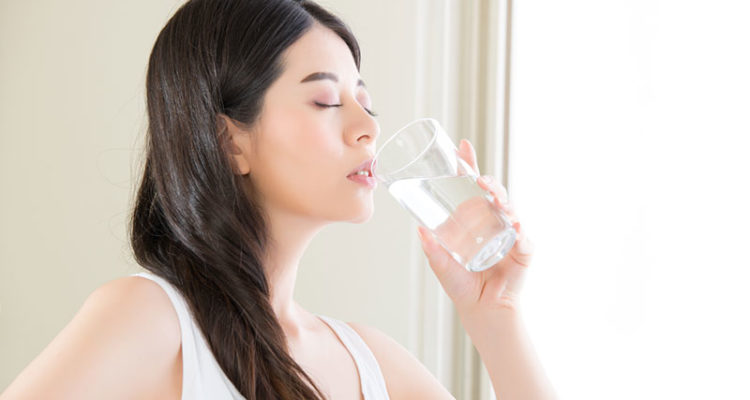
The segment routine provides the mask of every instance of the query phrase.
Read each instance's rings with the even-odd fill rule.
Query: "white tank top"
[[[214,399],[218,400],[229,399],[245,399],[225,374],[214,357],[202,332],[194,320],[190,309],[179,291],[166,280],[150,272],[143,272],[131,275],[147,278],[159,284],[167,294],[177,313],[181,331],[183,368],[182,379],[182,400]],[[320,315],[316,315],[331,327],[353,357],[358,370],[363,398],[367,400],[389,400],[383,375],[373,354],[361,337],[348,325],[342,321]]]

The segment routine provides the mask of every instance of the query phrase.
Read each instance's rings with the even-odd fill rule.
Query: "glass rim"
[[[419,118],[411,121],[399,129],[387,140],[382,145],[373,158],[373,164],[375,164],[383,150],[388,146],[391,141],[402,133],[408,128],[419,123],[426,122],[432,123],[436,129],[442,127],[436,119],[428,117],[423,118]],[[387,174],[391,175],[403,170],[418,161],[426,152],[435,141],[437,137],[437,133],[434,128],[432,131],[432,136],[430,140],[417,156],[407,164]],[[383,176],[375,173],[375,169],[370,168],[373,172],[373,176],[380,178],[381,182],[386,180],[379,177]]]

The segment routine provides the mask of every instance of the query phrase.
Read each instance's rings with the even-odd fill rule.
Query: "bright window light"
[[[750,2],[721,0],[709,2],[667,0],[571,1],[534,0],[514,3],[511,94],[510,193],[523,225],[537,247],[523,296],[525,320],[549,376],[563,399],[750,399],[750,129]]]

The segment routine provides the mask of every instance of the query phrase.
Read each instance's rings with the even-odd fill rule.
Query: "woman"
[[[191,0],[180,8],[161,31],[151,53],[146,81],[149,122],[146,163],[133,215],[130,234],[136,260],[150,272],[111,281],[93,292],[73,320],[7,389],[1,399],[37,398],[114,399],[444,399],[453,398],[428,371],[398,343],[373,328],[315,315],[298,306],[292,297],[299,260],[314,234],[333,221],[365,222],[373,212],[372,189],[347,177],[371,160],[379,131],[359,69],[360,52],[356,40],[344,23],[311,1],[271,0]],[[526,239],[516,223],[521,238],[507,259],[483,273],[468,273],[425,235],[422,245],[442,285],[460,311],[461,319],[485,362],[500,398],[530,399],[551,396],[516,317],[518,282],[532,255],[521,251]],[[502,187],[492,180],[483,186],[497,195],[496,205],[513,217]],[[462,157],[476,168],[474,153],[468,141],[461,144]]]

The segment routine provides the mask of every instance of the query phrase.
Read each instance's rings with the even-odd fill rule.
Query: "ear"
[[[217,133],[222,145],[230,159],[234,173],[240,175],[247,175],[250,171],[251,149],[251,131],[248,129],[244,129],[227,116],[223,114],[219,114],[217,118]]]

